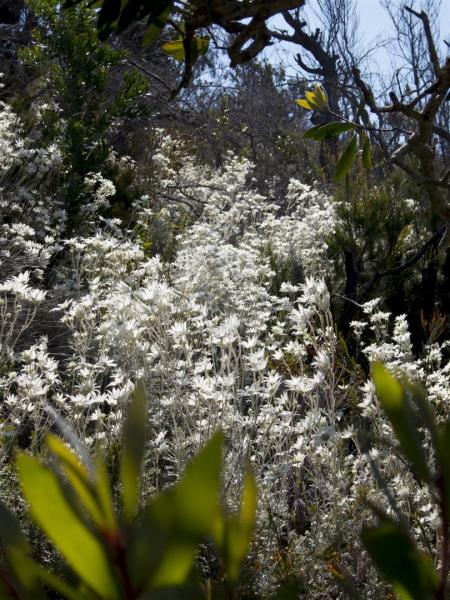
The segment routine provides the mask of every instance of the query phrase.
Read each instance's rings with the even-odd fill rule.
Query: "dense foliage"
[[[440,72],[418,68],[418,101],[411,94],[366,119],[370,90],[355,70],[351,95],[342,70],[336,73],[336,96],[326,90],[328,74],[310,91],[306,77],[289,77],[281,65],[250,62],[221,78],[224,66],[218,49],[223,32],[208,25],[216,50],[197,57],[190,88],[172,93],[187,67],[170,57],[166,27],[142,49],[147,26],[138,20],[100,44],[96,32],[98,14],[83,1],[66,10],[52,0],[28,0],[14,23],[0,25],[11,37],[10,58],[20,69],[5,68],[0,98],[0,401],[1,597],[134,598],[162,598],[156,588],[182,584],[181,597],[267,598],[272,597],[385,599],[394,592],[402,598],[446,598],[449,551],[448,423],[450,396],[449,327],[450,253],[448,249],[448,172],[449,148],[444,133],[448,109],[442,96],[448,59],[440,58]],[[437,94],[432,133],[419,137],[428,100]],[[424,180],[422,146],[431,140],[434,178]],[[304,24],[291,35],[320,54],[302,35]],[[419,140],[416,154],[400,129]],[[409,97],[417,116],[401,115]],[[178,13],[163,22],[180,29]]]

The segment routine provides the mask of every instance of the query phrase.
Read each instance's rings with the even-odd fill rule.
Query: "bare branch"
[[[426,38],[431,62],[433,66],[436,78],[440,75],[440,70],[441,70],[439,58],[434,41],[429,19],[427,14],[423,11],[419,13],[411,8],[412,7],[404,6],[405,10],[420,19],[422,22]]]

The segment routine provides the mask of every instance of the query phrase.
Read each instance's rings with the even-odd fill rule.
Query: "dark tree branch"
[[[437,248],[446,234],[447,226],[443,225],[425,242],[418,252],[409,259],[396,267],[377,273],[373,276],[371,280],[367,283],[362,292],[361,297],[364,298],[370,293],[374,286],[380,279],[398,274],[412,266],[416,263],[426,254],[427,250],[433,246]]]
[[[408,6],[404,6],[405,10],[418,18],[422,21],[423,26],[427,42],[430,59],[434,69],[435,76],[439,77],[441,69],[440,63],[433,37],[428,16],[424,11],[419,13]]]

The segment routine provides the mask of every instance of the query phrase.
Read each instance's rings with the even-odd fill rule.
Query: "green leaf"
[[[0,538],[8,564],[16,579],[21,590],[37,599],[45,597],[34,574],[26,566],[26,562],[31,555],[31,548],[21,529],[20,525],[13,513],[0,501]]]
[[[365,168],[369,170],[372,168],[372,148],[371,143],[369,138],[365,133],[364,136],[364,140],[362,146],[362,163]]]
[[[357,138],[354,134],[349,143],[340,157],[337,163],[334,178],[336,182],[346,176],[355,158],[357,150]]]
[[[47,569],[41,566],[28,557],[18,557],[21,561],[22,568],[39,580],[44,584],[63,595],[64,598],[68,600],[92,600],[92,595],[84,593],[78,588],[74,588],[57,577]],[[34,600],[36,596],[32,596]]]
[[[124,0],[122,3],[121,12],[115,28],[117,32],[121,32],[125,30],[133,21],[137,20],[139,16],[144,16],[142,13],[145,0]],[[149,2],[148,5],[154,4]]]
[[[185,61],[185,55],[184,40],[180,38],[180,39],[167,42],[162,45],[162,50],[167,54],[179,61]],[[193,38],[190,43],[191,59],[195,60],[199,56],[203,55],[207,52],[209,45],[209,36],[198,37]]]
[[[17,463],[21,487],[30,506],[30,513],[33,519],[42,529],[52,541],[78,576],[102,598],[115,600],[119,598],[118,587],[112,572],[104,549],[99,541],[80,519],[68,502],[64,494],[56,475],[34,458],[22,453],[17,459]]]
[[[422,442],[415,422],[416,418],[413,412],[411,405],[407,401],[402,385],[397,381],[381,363],[374,363],[372,373],[377,395],[382,406],[390,421],[402,451],[411,463],[418,477],[424,481],[430,481],[431,477],[424,452],[422,446]]]
[[[207,535],[211,533],[214,521],[220,511],[219,495],[220,491],[220,478],[223,437],[223,433],[216,433],[190,464],[186,468],[183,476],[175,490],[175,497],[176,509],[181,520],[183,529],[195,535]]]
[[[100,507],[93,488],[92,482],[90,481],[88,471],[78,458],[76,454],[69,449],[61,440],[54,435],[50,434],[47,437],[47,445],[51,453],[58,462],[63,473],[66,477],[77,497],[89,512],[95,523],[101,527],[106,525],[105,518]]]
[[[31,552],[31,548],[21,529],[20,525],[17,519],[1,500],[0,503],[0,540],[7,553],[9,549],[14,548],[24,554],[27,554]]]
[[[233,583],[236,583],[239,577],[241,565],[249,550],[256,517],[257,493],[256,482],[254,476],[251,472],[247,472],[244,478],[242,494],[241,507],[239,515],[232,515],[223,521],[221,528],[216,530],[216,543],[222,552],[225,566],[229,580]]]
[[[116,517],[114,509],[109,478],[104,457],[100,452],[96,459],[96,477],[95,488],[97,497],[105,520],[104,523],[104,528],[109,534],[114,533],[118,529]]]
[[[143,39],[143,45],[149,45],[155,41],[158,37],[161,31],[168,19],[170,15],[171,9],[171,2],[169,2],[159,16],[149,19],[149,25]]]
[[[308,139],[315,139],[315,133],[324,126],[321,124],[312,127],[306,131],[303,135],[303,138]],[[302,101],[301,100],[297,100],[294,102],[298,103]]]
[[[241,525],[250,540],[256,521],[257,497],[257,489],[255,476],[252,472],[247,471],[244,478],[240,517]]]
[[[156,531],[159,529],[166,532],[167,539],[164,552],[152,578],[152,586],[173,585],[184,583],[192,568],[196,555],[198,543],[208,535],[212,535],[220,517],[220,504],[219,500],[221,457],[223,441],[223,434],[217,432],[188,466],[180,482],[173,488],[164,492],[150,502],[148,509]],[[161,532],[156,537],[161,539]]]
[[[156,588],[166,586],[177,586],[186,583],[193,566],[197,552],[197,545],[189,540],[183,540],[181,536],[178,540],[174,539],[166,548],[160,564],[151,582],[152,588]]]
[[[348,131],[353,130],[357,127],[356,124],[351,123],[339,122],[334,122],[323,125],[316,126],[308,130],[303,136],[303,137],[308,139],[312,139],[316,141],[322,141],[336,137]]]
[[[140,485],[142,465],[145,447],[146,429],[146,403],[144,386],[140,383],[136,388],[131,402],[129,406],[128,413],[124,429],[122,444],[121,469],[122,494],[124,515],[128,521],[132,520],[136,513],[139,501],[140,493]]]
[[[362,540],[374,563],[384,576],[391,584],[402,600],[425,600],[434,598],[434,592],[439,584],[439,576],[433,566],[431,558],[417,549],[405,530],[393,521],[387,520],[378,527],[364,529],[362,533]]]
[[[271,600],[297,600],[302,589],[304,584],[299,580],[292,580],[285,583],[279,588]]]
[[[178,40],[175,40],[167,42],[162,45],[162,49],[165,53],[179,61],[184,61],[185,57],[185,52],[182,38]]]
[[[118,18],[120,14],[121,8],[121,0],[103,0],[101,8],[98,14],[97,27],[100,34],[100,39],[105,39],[111,32],[113,28],[115,22]]]

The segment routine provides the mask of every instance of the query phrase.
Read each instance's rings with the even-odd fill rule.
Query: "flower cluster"
[[[93,233],[67,239],[48,230],[58,214],[60,231],[65,226],[55,198],[44,211],[45,193],[30,186],[18,204],[30,210],[26,222],[19,221],[8,199],[10,218],[2,223],[2,240],[20,239],[21,259],[12,259],[17,269],[0,283],[1,419],[1,440],[22,436],[36,444],[57,411],[87,445],[115,443],[129,398],[138,380],[146,383],[151,436],[147,450],[145,474],[147,495],[174,480],[197,449],[220,427],[227,435],[224,494],[231,509],[237,505],[242,475],[248,463],[253,466],[260,490],[257,537],[254,546],[253,589],[265,593],[275,587],[287,566],[302,575],[311,598],[338,597],[333,572],[350,572],[365,599],[383,597],[384,590],[355,539],[367,515],[366,500],[380,497],[372,467],[374,459],[392,485],[400,506],[414,516],[417,531],[432,536],[437,524],[430,499],[394,454],[365,446],[355,431],[366,427],[392,440],[392,433],[380,410],[370,378],[348,354],[335,330],[328,281],[334,277],[328,242],[339,223],[336,205],[328,195],[292,179],[282,200],[268,199],[255,192],[251,163],[233,156],[218,170],[197,165],[192,157],[179,160],[175,143],[166,138],[154,157],[154,176],[148,193],[134,203],[135,231],[125,231],[118,221],[105,222],[97,214],[115,191],[112,183],[93,173],[85,183],[93,201],[88,217],[99,225]],[[379,298],[365,303],[360,320],[350,324],[364,361],[383,360],[393,372],[402,372],[425,383],[429,397],[442,414],[449,411],[450,379],[445,347],[431,342],[419,358],[413,354],[407,318],[383,312]],[[55,283],[47,292],[53,303],[48,315],[60,325],[64,342],[56,361],[55,339],[35,339],[28,349],[17,350],[17,343],[47,296],[36,284],[51,256],[62,248],[65,254]],[[6,174],[15,161],[24,161],[24,146],[5,135],[7,150],[1,167]],[[174,225],[163,233],[173,246],[169,260],[147,251],[161,241],[163,222]],[[12,115],[4,106],[0,126],[7,132],[18,126]],[[40,154],[40,162],[57,161],[57,152],[48,150]],[[39,206],[46,218],[43,228],[33,229]],[[3,199],[16,192],[18,182],[3,185]]]

